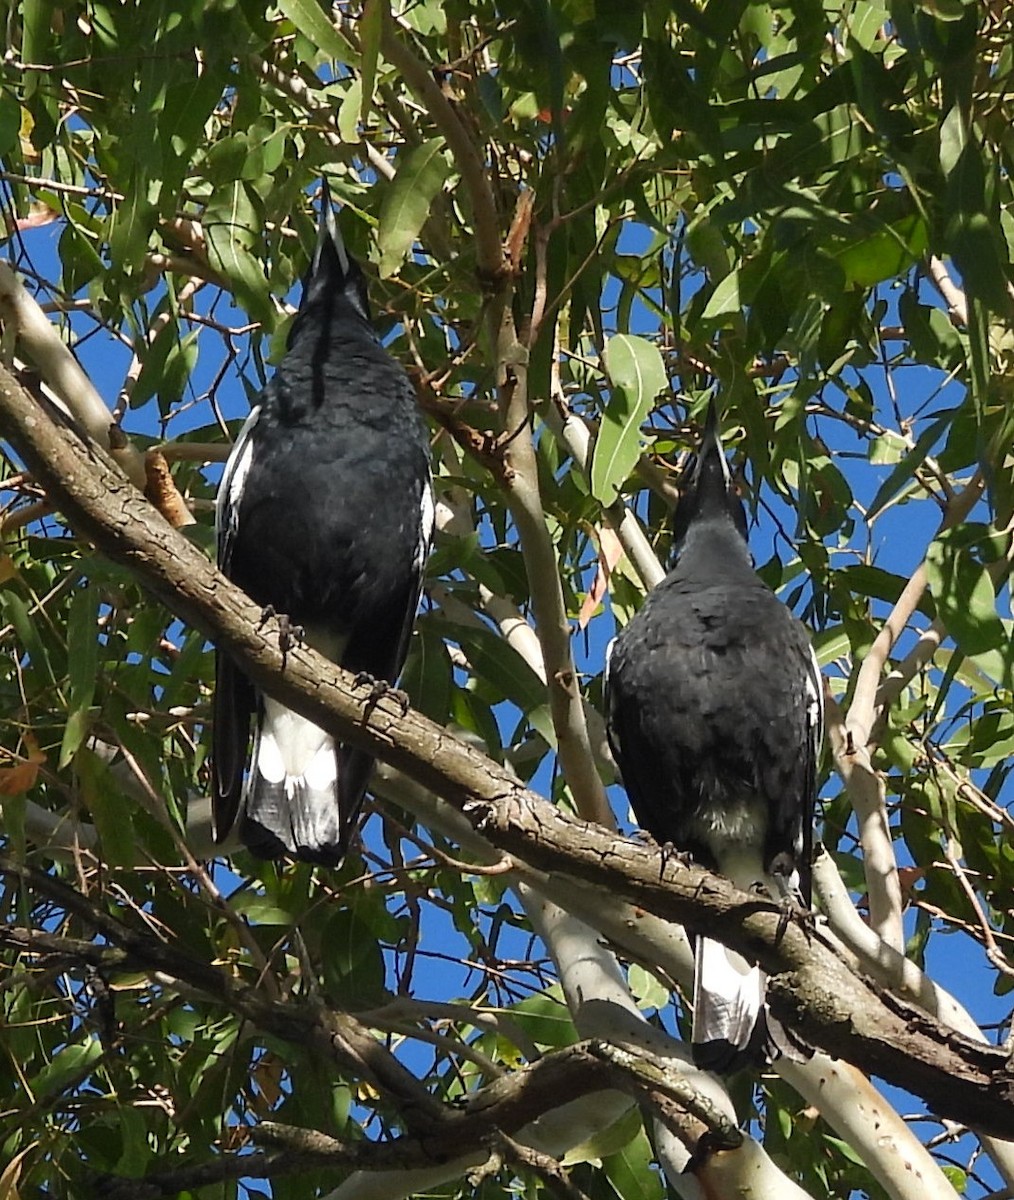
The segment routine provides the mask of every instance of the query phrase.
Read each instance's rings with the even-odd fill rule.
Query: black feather
[[[371,322],[363,271],[345,250],[325,191],[318,241],[285,355],[234,446],[220,486],[217,514],[219,565],[250,597],[306,629],[307,642],[345,667],[394,684],[403,666],[419,597],[432,523],[428,438],[409,379],[380,343]],[[256,693],[239,670],[220,654],[213,747],[215,834],[221,841],[242,811],[241,834],[250,849],[265,857],[291,856],[334,866],[341,860],[368,781],[373,760],[361,752],[321,742],[318,730]],[[254,746],[249,767],[246,753],[254,716]]]
[[[765,888],[777,898],[793,894],[810,903],[810,850],[822,721],[821,683],[806,630],[755,574],[746,539],[746,518],[721,447],[713,406],[698,457],[684,484],[674,524],[678,561],[613,643],[607,673],[608,736],[635,815],[656,841],[687,851],[702,865],[728,875],[742,888]],[[725,1070],[756,1054],[762,1039],[761,1012],[744,1017],[731,1045],[700,1044],[694,1047],[700,1063]],[[730,1039],[712,1036],[723,1021],[709,1021],[708,981],[698,979],[696,1043],[720,1043]],[[739,959],[711,998],[734,1009],[746,986],[756,988],[758,1009],[763,997],[762,983],[739,984]],[[702,958],[713,965],[721,956],[708,954]]]

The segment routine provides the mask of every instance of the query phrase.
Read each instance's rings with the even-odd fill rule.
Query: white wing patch
[[[823,680],[816,654],[811,643],[809,647],[810,660],[805,682],[807,703],[807,725],[811,735],[814,748],[815,757],[819,756],[824,734],[824,697]]]
[[[252,433],[262,411],[259,405],[253,408],[241,429],[228,458],[216,497],[215,524],[219,566],[227,569],[231,551],[231,546],[238,530],[239,512],[244,485],[253,460],[253,448]]]
[[[702,937],[696,942],[695,965],[693,1042],[699,1046],[714,1042],[728,1042],[737,1050],[744,1051],[749,1046],[753,1031],[764,1004],[765,976],[759,967],[749,964],[737,954],[720,943]]]
[[[419,521],[418,538],[414,566],[417,573],[421,574],[428,555],[434,529],[435,511],[434,499],[431,480],[427,479],[421,495]]]
[[[608,643],[605,650],[605,654],[603,676],[603,691],[608,694],[609,684],[609,675],[610,671],[611,657],[617,641],[617,637],[615,635]]]

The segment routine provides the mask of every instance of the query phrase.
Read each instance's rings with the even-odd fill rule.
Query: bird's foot
[[[796,921],[802,929],[809,942],[817,926],[817,914],[811,909],[803,907],[799,900],[791,896],[786,896],[781,901],[781,909],[776,930],[776,944],[780,943],[792,921]]]
[[[795,907],[793,912],[808,941],[812,939],[818,927],[819,919],[819,914],[812,909]]]
[[[305,643],[305,629],[302,625],[294,624],[288,614],[278,613],[271,604],[262,609],[260,620],[257,627],[259,631],[270,619],[275,618],[278,624],[278,645],[282,658],[282,668],[284,671],[288,653],[293,646],[302,647]]]
[[[668,841],[659,846],[660,860],[659,881],[661,881],[668,863],[672,861],[682,866],[688,866],[692,861],[692,855],[687,851],[680,850]]]
[[[367,707],[373,707],[382,698],[386,696],[391,698],[401,707],[403,717],[409,710],[410,702],[407,694],[386,680],[377,678],[364,670],[356,674],[354,681],[356,687],[370,687],[370,692],[366,699]]]

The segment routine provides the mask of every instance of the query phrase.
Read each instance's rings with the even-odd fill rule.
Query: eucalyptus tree
[[[569,0],[253,4],[25,1],[7,6],[0,117],[9,261],[0,266],[4,543],[0,562],[3,929],[2,1188],[9,1194],[368,1196],[536,1193],[630,1198],[680,1194],[940,1196],[1014,1188],[1014,1128],[1006,1052],[1013,876],[1008,751],[1014,742],[1008,580],[1012,523],[1010,14],[959,0],[591,5]],[[667,568],[679,469],[717,395],[762,577],[811,628],[829,698],[812,924],[782,924],[778,910],[635,840],[603,735],[600,683],[606,644]],[[275,628],[211,566],[213,493],[232,439],[280,355],[314,241],[316,186],[326,178],[389,348],[408,370],[430,428],[438,529],[404,681],[410,713],[297,646],[282,664]],[[207,797],[214,640],[228,647],[257,685],[381,759],[365,828],[339,871],[266,863],[209,839]],[[693,933],[705,931],[763,964],[775,1013],[817,1048],[814,1056],[724,1084],[689,1067],[684,1040]]]

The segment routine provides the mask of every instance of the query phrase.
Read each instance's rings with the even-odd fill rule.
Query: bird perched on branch
[[[256,601],[301,630],[308,644],[346,669],[394,685],[403,665],[418,603],[433,524],[428,438],[409,378],[379,342],[371,320],[363,271],[345,249],[325,187],[317,242],[283,360],[252,410],[231,451],[218,492],[216,522],[219,567]],[[224,652],[217,652],[212,761],[215,833],[220,842],[239,818],[242,841],[260,857],[290,856],[326,865],[341,863],[374,761],[363,751],[335,742],[332,736],[256,689]]]
[[[747,521],[721,445],[717,415],[712,401],[698,457],[685,476],[674,520],[676,564],[614,641],[608,653],[606,685],[609,740],[636,818],[657,842],[689,853],[698,864],[725,875],[740,888],[809,906],[812,827],[823,725],[823,682],[806,630],[755,574],[747,542]],[[719,943],[703,937],[697,939],[692,1040],[696,1063],[725,1073],[777,1051],[780,1028],[764,1010],[764,973]]]

